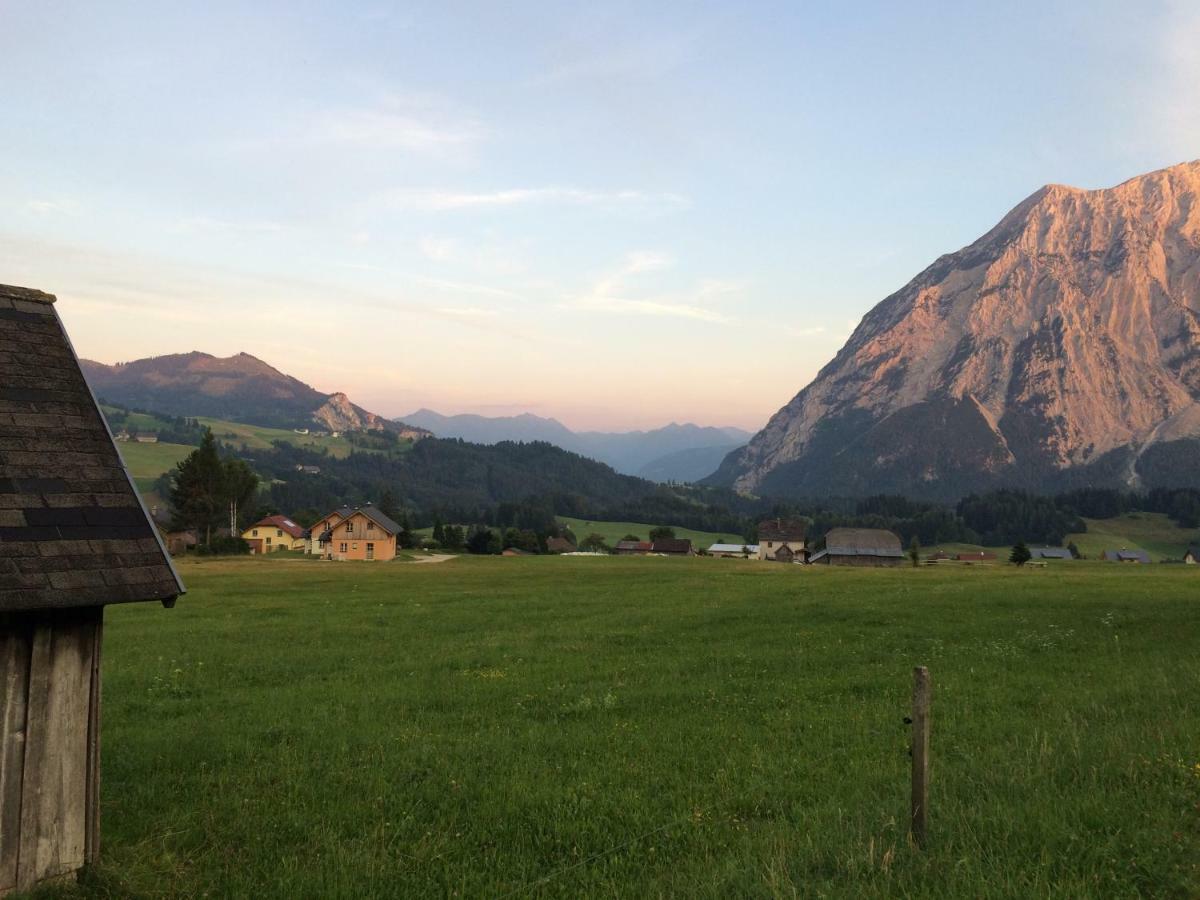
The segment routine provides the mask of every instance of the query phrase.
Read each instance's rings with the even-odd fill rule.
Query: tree
[[[448,550],[456,551],[462,549],[465,543],[465,535],[462,527],[455,525],[448,525],[443,528],[443,539],[440,545]]]
[[[1083,555],[1076,544],[1073,541],[1067,544],[1067,548],[1074,559],[1084,559]]]
[[[211,543],[213,529],[219,527],[228,512],[226,507],[227,495],[225,482],[226,472],[219,455],[215,439],[210,429],[206,429],[199,447],[177,465],[170,498],[173,515],[173,527],[180,529],[194,528],[203,534],[206,545]]]
[[[380,497],[377,507],[381,513],[394,521],[398,521],[400,514],[397,505],[395,496],[390,488],[385,488]]]
[[[914,568],[919,567],[920,563],[921,546],[918,537],[914,534],[909,545],[908,556]]]
[[[568,526],[562,526],[559,536],[565,539],[575,546],[578,546],[578,541],[575,534],[573,532]]]
[[[466,543],[467,549],[471,554],[484,555],[499,553],[501,549],[499,536],[492,529],[477,525],[472,527]]]
[[[1013,546],[1009,561],[1019,567],[1023,566],[1027,562],[1032,558],[1031,553],[1024,541],[1020,541]]]
[[[402,549],[410,549],[418,546],[418,539],[411,528],[411,523],[408,515],[404,512],[398,521],[401,527],[397,537],[398,546]]]
[[[583,551],[609,553],[610,549],[602,535],[598,533],[591,533],[584,538],[582,542],[579,543],[578,548]]]
[[[632,534],[626,534],[620,541],[635,542],[641,542],[641,538],[639,536]]]
[[[231,457],[222,462],[223,493],[228,505],[231,536],[236,536],[240,533],[239,518],[241,514],[253,500],[257,491],[259,478],[243,460]]]
[[[659,526],[650,530],[648,539],[652,542],[660,540],[667,540],[674,539],[676,535],[673,528],[665,526]]]
[[[435,517],[432,533],[432,539],[437,545],[441,546],[445,544],[445,529],[440,517]]]

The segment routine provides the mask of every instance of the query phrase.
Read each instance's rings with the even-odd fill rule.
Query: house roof
[[[741,553],[746,549],[752,554],[756,554],[759,548],[759,544],[744,544],[714,543],[708,548],[708,552],[713,553]]]
[[[1185,556],[1189,555],[1196,559],[1200,560],[1200,545],[1193,545],[1188,547],[1185,552]]]
[[[72,346],[53,305],[55,297],[34,290],[0,285],[0,460],[0,612],[103,605],[122,602],[158,600],[169,606],[185,589],[123,463],[93,394],[85,381]]]
[[[631,541],[624,540],[616,542],[615,550],[624,550],[631,551],[650,552],[653,546],[652,542],[646,541]]]
[[[851,528],[834,528],[827,533],[825,539],[825,550],[828,555],[841,556],[845,555],[864,556],[903,557],[900,538],[890,531],[879,529]]]
[[[759,541],[774,541],[787,542],[792,541],[801,542],[807,538],[808,524],[800,520],[790,520],[777,518],[760,522],[758,526]]]
[[[253,524],[250,528],[274,528],[282,530],[294,538],[302,538],[306,530],[301,526],[289,518],[281,515],[275,515],[266,517]]]
[[[1065,559],[1070,560],[1074,558],[1070,550],[1066,548],[1056,547],[1046,547],[1042,548],[1030,548],[1031,555],[1033,559]]]
[[[1131,549],[1127,548],[1123,548],[1116,550],[1108,550],[1104,551],[1103,558],[1109,561],[1135,561],[1143,563],[1147,563],[1151,562],[1149,555],[1146,551],[1135,548]]]
[[[546,542],[548,552],[556,552],[560,553],[574,551],[577,546],[567,539],[560,537],[549,537]]]
[[[690,539],[682,539],[672,538],[670,539],[662,539],[654,541],[651,548],[653,553],[682,554],[691,553],[692,543]]]
[[[353,507],[343,506],[325,515],[321,521],[328,521],[337,515],[338,519],[335,525],[339,524],[356,513],[360,513],[389,534],[397,534],[403,529],[400,525],[372,505],[369,504],[361,507]],[[327,535],[332,533],[327,529],[318,536],[323,542],[328,540]]]

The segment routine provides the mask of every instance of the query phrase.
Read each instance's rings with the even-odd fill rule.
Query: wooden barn
[[[71,875],[96,858],[99,850],[100,673],[103,608],[106,604],[155,600],[171,607],[184,588],[125,468],[53,305],[55,297],[28,289],[0,286],[0,691],[0,895]]]
[[[905,556],[898,536],[888,530],[857,528],[833,528],[825,536],[825,548],[814,555],[810,561],[815,564],[851,566],[898,566],[904,564]]]

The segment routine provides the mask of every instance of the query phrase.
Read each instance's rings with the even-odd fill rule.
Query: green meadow
[[[628,534],[635,535],[643,541],[649,539],[649,530],[655,526],[643,523],[623,522],[603,522],[559,516],[559,522],[570,528],[580,541],[592,533],[600,534],[609,546],[613,546]],[[706,532],[672,526],[677,538],[684,539],[691,539],[696,549],[705,549],[716,542],[743,543],[743,536],[735,532]]]
[[[154,482],[163,474],[174,469],[176,465],[190,454],[195,448],[191,446],[161,442],[157,443],[138,443],[133,440],[116,444],[121,456],[141,493],[146,494],[153,490]]]
[[[110,608],[106,614],[102,804],[103,860],[79,885],[43,891],[48,896],[357,898],[362,897],[1195,897],[1200,884],[1200,570],[1182,566],[1121,567],[1084,562],[1025,571],[1013,567],[873,570],[810,568],[706,559],[461,557],[445,563],[318,563],[266,558],[182,563],[190,592],[170,611],[151,603]],[[927,664],[934,681],[930,841],[919,851],[907,839],[911,671]]]

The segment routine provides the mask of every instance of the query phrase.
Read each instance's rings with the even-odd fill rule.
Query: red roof
[[[274,528],[282,530],[294,538],[300,538],[304,537],[306,529],[287,517],[280,515],[266,517],[255,523],[250,528]]]

